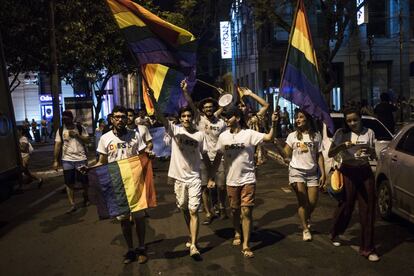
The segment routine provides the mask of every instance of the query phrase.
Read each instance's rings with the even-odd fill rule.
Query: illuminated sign
[[[52,100],[52,96],[48,94],[44,94],[46,95],[40,95],[39,98],[40,102],[51,102]],[[61,97],[59,94],[59,101],[61,101]]]
[[[229,21],[224,21],[220,22],[220,29],[221,49],[221,55],[222,59],[231,59],[232,57],[232,53],[231,34],[231,26]]]
[[[357,25],[359,25],[363,24],[368,23],[367,14],[368,14],[364,4],[357,12]],[[357,7],[361,5],[364,1],[365,0],[356,0],[356,5]]]

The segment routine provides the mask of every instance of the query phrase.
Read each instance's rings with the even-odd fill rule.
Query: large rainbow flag
[[[187,104],[180,87],[180,82],[186,77],[181,72],[160,64],[147,64],[141,66],[141,70],[142,74],[146,80],[146,82],[142,82],[144,91],[148,88],[148,84],[154,92],[154,96],[163,112],[169,114],[176,114],[181,107]],[[152,115],[154,112],[154,107],[150,99],[145,92],[143,96],[148,115]]]
[[[162,19],[153,14],[138,4],[130,0],[106,0],[109,6],[117,23],[124,35],[128,43],[131,50],[136,58],[139,65],[148,64],[163,64],[181,71],[188,76],[195,67],[196,63],[196,53],[197,45],[195,37],[189,32]]]
[[[323,121],[332,133],[334,130],[334,125],[329,113],[329,109],[322,95],[319,84],[318,75],[318,68],[316,56],[308,23],[308,21],[303,0],[298,0],[297,8],[291,30],[287,54],[280,85],[279,95],[294,103],[314,117]]]
[[[160,18],[150,12],[138,4],[130,0],[106,0],[118,25],[123,33],[134,56],[141,69],[144,86],[144,90],[148,85],[154,90],[156,99],[160,98],[160,104],[163,111],[167,113],[173,113],[186,103],[179,90],[180,86],[180,81],[187,78],[190,93],[196,82],[196,57],[197,43],[195,37],[191,33]],[[143,92],[148,114],[153,114],[153,106],[147,96]],[[178,82],[176,78],[180,78]]]
[[[88,173],[90,188],[89,190],[91,202],[97,205],[98,215],[101,219],[114,217],[131,212],[136,212],[151,207],[157,206],[156,195],[153,180],[152,163],[146,154],[141,154],[136,156],[93,168]]]

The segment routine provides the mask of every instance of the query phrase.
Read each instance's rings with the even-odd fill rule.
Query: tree
[[[95,107],[95,122],[97,122],[102,103],[102,95],[108,81],[114,74],[134,72],[136,69],[134,64],[130,62],[130,54],[115,22],[104,0],[72,0],[68,1],[56,0],[56,9],[55,13],[59,76],[72,84],[76,79],[88,79],[96,89],[90,89],[86,92],[90,95],[95,92],[97,103]],[[49,38],[47,28],[47,10],[48,0],[33,1],[17,0],[3,0],[0,12],[0,19],[1,31],[4,35],[6,59],[9,74],[14,75],[16,80],[19,73],[30,71],[48,72],[49,62],[50,51],[48,43]],[[15,81],[10,84],[15,86]]]

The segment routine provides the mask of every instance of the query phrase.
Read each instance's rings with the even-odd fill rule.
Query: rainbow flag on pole
[[[184,107],[187,103],[181,90],[180,83],[185,77],[182,73],[166,66],[159,64],[147,64],[141,66],[142,74],[146,80],[146,82],[142,82],[144,91],[147,89],[147,83],[154,92],[154,95],[160,107],[165,113],[172,114],[178,113],[179,108]],[[147,94],[145,92],[143,96],[147,111],[150,116],[154,113],[154,108]]]
[[[114,217],[131,212],[136,212],[151,207],[157,206],[156,195],[153,180],[152,163],[146,154],[141,154],[137,156],[93,168],[88,173],[90,188],[90,197],[92,202],[97,205],[98,214],[101,219]]]
[[[194,69],[196,64],[196,53],[197,45],[195,37],[189,32],[162,19],[153,14],[138,4],[130,0],[106,0],[109,6],[117,23],[124,35],[128,43],[131,50],[136,58],[139,65],[148,64],[163,64],[174,68],[181,71],[186,74],[190,74],[190,71]]]
[[[318,75],[318,66],[315,52],[313,45],[307,17],[303,0],[298,0],[297,7],[291,30],[287,54],[281,81],[279,92],[281,96],[297,105],[314,117],[323,121],[332,133],[334,130],[334,125],[329,113],[329,109],[322,95],[319,84]]]
[[[182,106],[186,104],[185,99],[181,96],[180,85],[180,81],[187,77],[189,91],[191,92],[196,82],[196,58],[197,42],[193,34],[158,17],[147,10],[138,4],[130,0],[106,0],[109,6],[117,23],[124,35],[128,43],[129,47],[141,69],[144,80],[144,89],[149,85],[156,94],[156,100],[159,96],[162,110],[168,113],[174,113]],[[143,92],[148,114],[153,114],[153,106],[147,96]],[[178,82],[176,78],[180,78]]]

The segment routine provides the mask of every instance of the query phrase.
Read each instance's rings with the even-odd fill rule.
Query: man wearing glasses
[[[112,117],[111,119],[113,127],[110,131],[101,136],[97,150],[99,154],[99,160],[95,166],[97,166],[124,159],[137,155],[145,150],[146,145],[142,140],[137,132],[126,128],[127,122],[127,112],[125,108],[121,106],[115,106],[112,112]],[[128,251],[124,257],[124,265],[135,261],[138,254],[138,263],[144,263],[148,260],[145,245],[145,219],[144,210],[134,213],[133,213],[138,239],[139,247],[134,250],[132,234],[132,224],[130,220],[130,214],[123,214],[117,217],[121,224],[122,232],[128,247]]]

